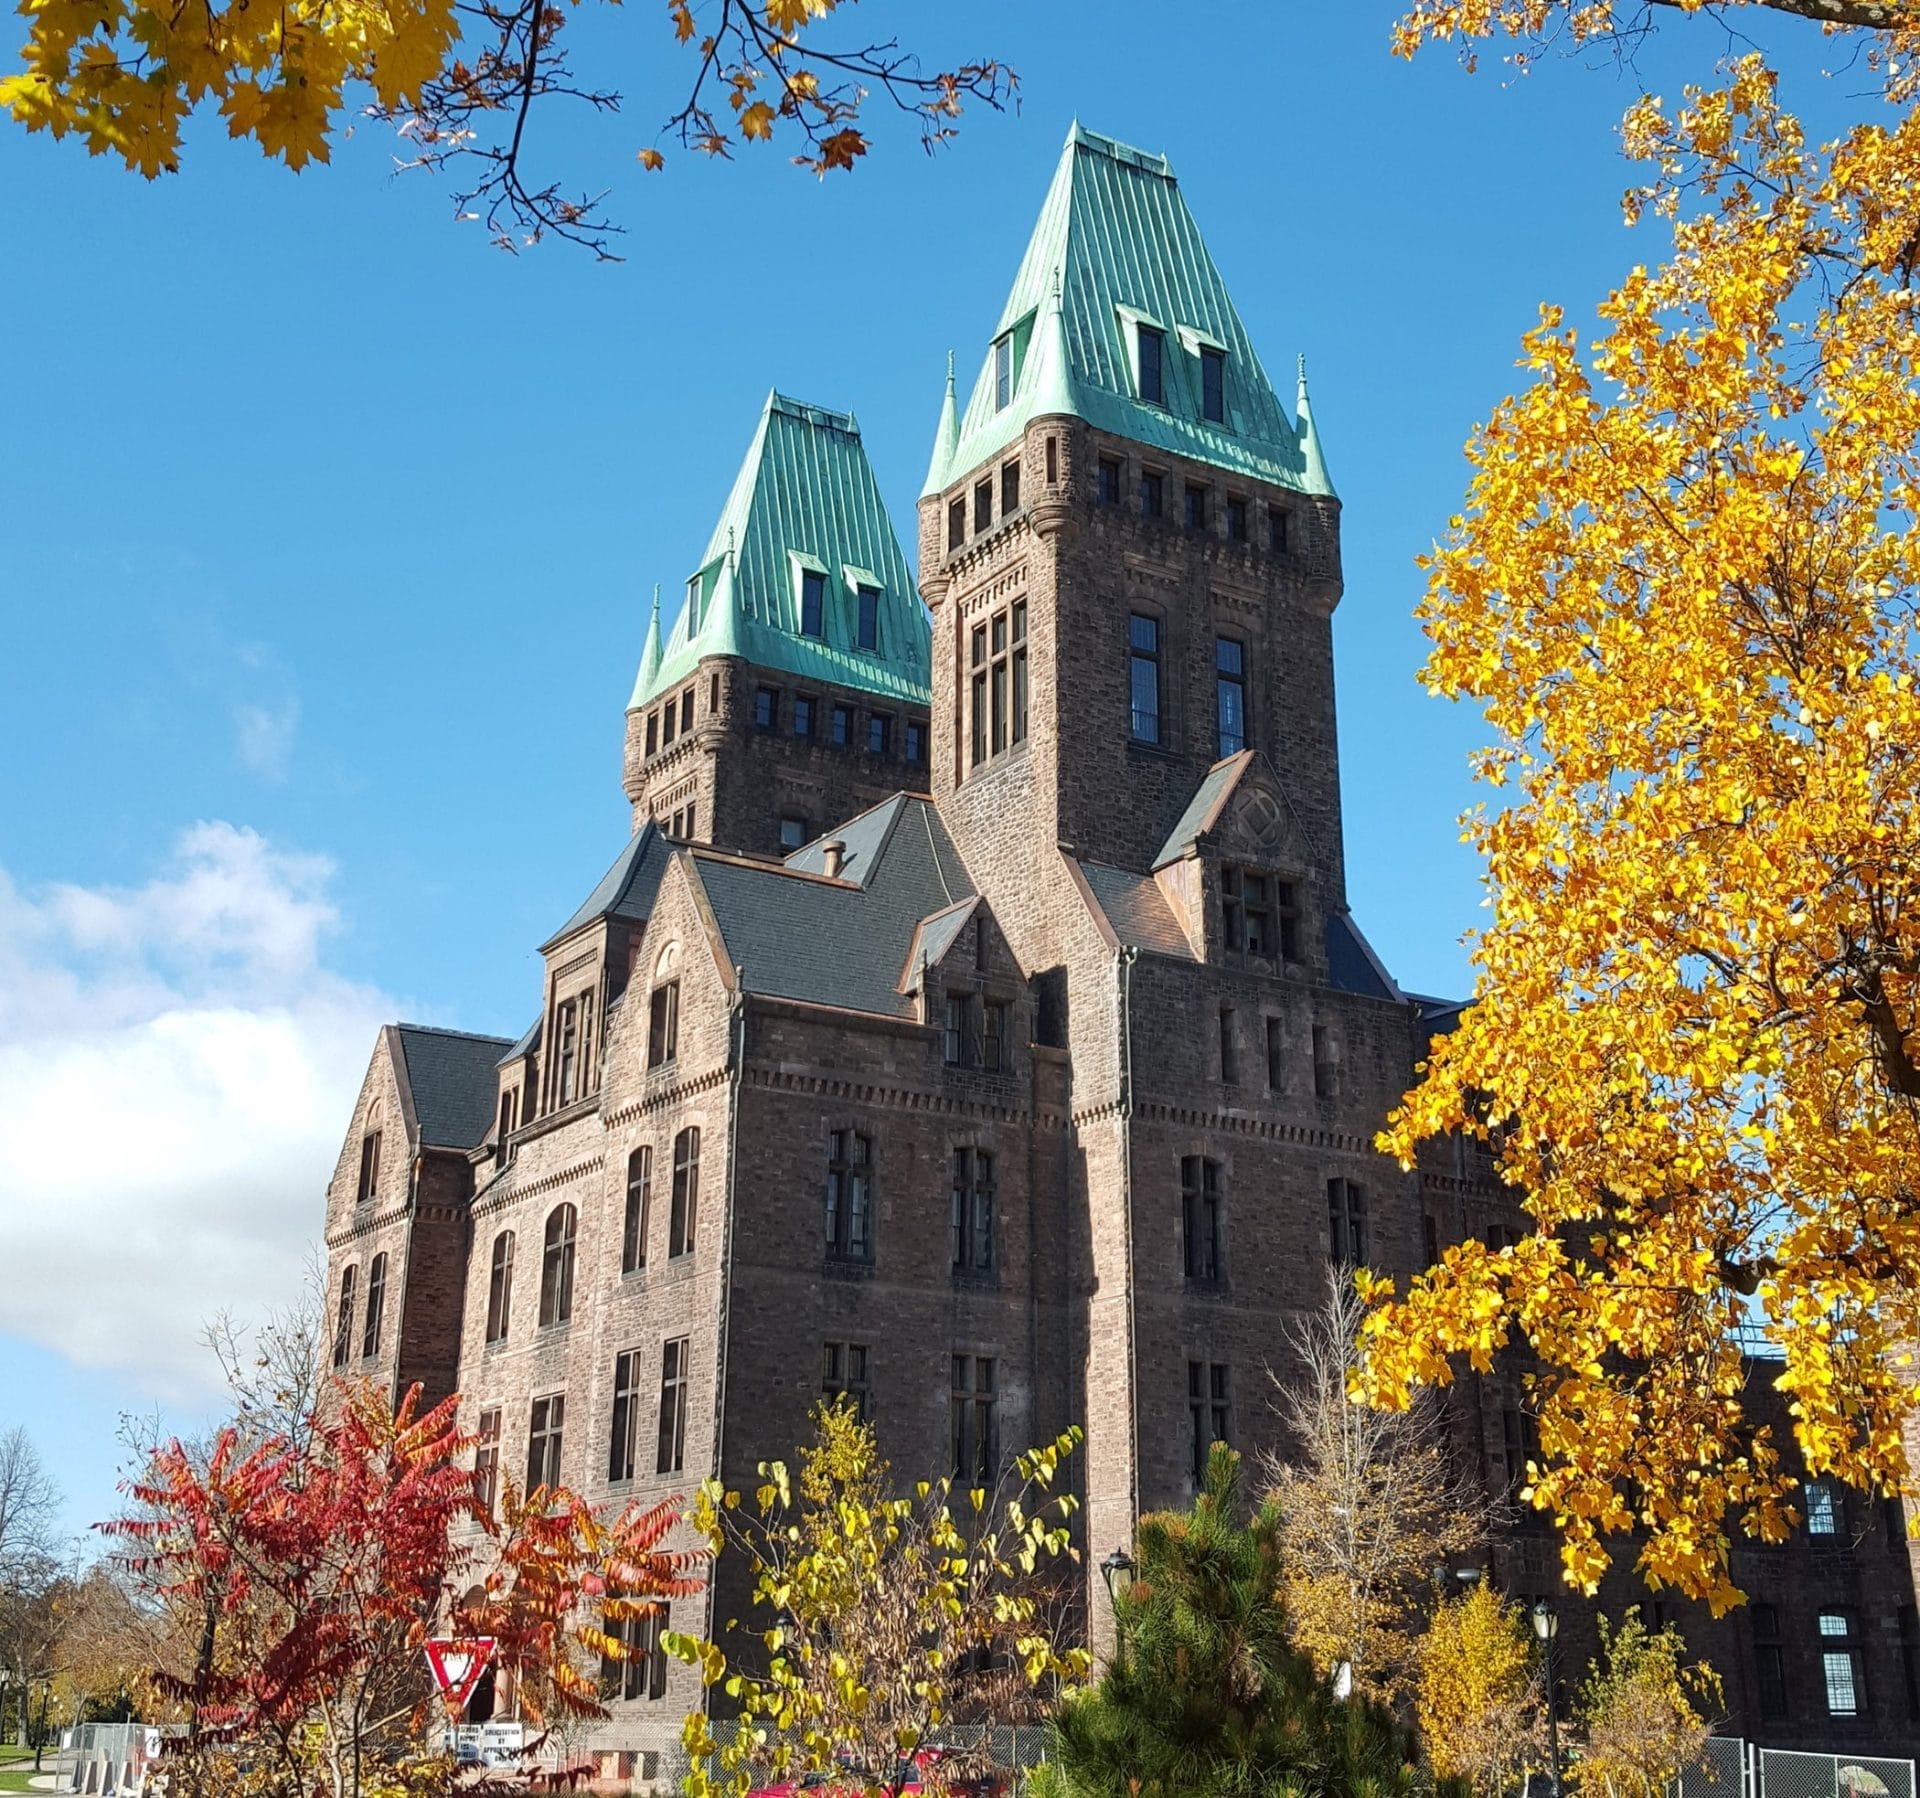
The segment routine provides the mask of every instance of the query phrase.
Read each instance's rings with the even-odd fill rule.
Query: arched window
[[[677,1040],[680,987],[677,969],[679,957],[677,943],[667,943],[656,963],[650,1000],[647,1066],[651,1068],[671,1064],[677,1057]]]
[[[333,1367],[342,1370],[347,1365],[351,1350],[357,1268],[349,1264],[342,1273],[333,1352]]]
[[[381,1341],[387,1261],[385,1252],[375,1256],[370,1265],[365,1305],[364,1325],[362,1334],[361,1353],[363,1358],[372,1358],[378,1354]]]
[[[565,1323],[570,1319],[577,1217],[575,1207],[567,1203],[556,1208],[547,1219],[543,1254],[539,1322],[542,1327]]]
[[[689,1127],[679,1132],[675,1139],[670,1221],[669,1255],[676,1256],[690,1253],[695,1245],[698,1201],[700,1134],[699,1127]]]
[[[873,1172],[871,1139],[850,1129],[830,1132],[826,1193],[825,1235],[827,1254],[841,1259],[863,1261],[871,1256],[872,1178]]]
[[[634,1150],[629,1155],[624,1217],[621,1270],[624,1275],[645,1267],[650,1208],[651,1166],[651,1147],[643,1146]]]
[[[490,1344],[506,1340],[509,1332],[515,1247],[515,1237],[513,1231],[504,1231],[495,1236],[492,1249],[486,1333],[486,1342]]]

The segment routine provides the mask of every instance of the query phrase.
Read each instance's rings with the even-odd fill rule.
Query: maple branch
[[[1880,30],[1888,30],[1915,19],[1911,0],[1752,0],[1764,8],[1824,24]],[[1699,7],[1684,0],[1648,0],[1649,4],[1676,10],[1697,11]]]

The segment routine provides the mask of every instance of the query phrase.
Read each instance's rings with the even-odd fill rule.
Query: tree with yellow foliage
[[[328,160],[356,113],[393,126],[403,167],[462,171],[455,210],[484,221],[495,242],[509,249],[553,233],[608,255],[613,232],[595,197],[528,174],[530,121],[567,98],[604,112],[619,109],[618,92],[574,75],[564,31],[581,0],[284,0],[277,6],[249,6],[249,0],[21,0],[29,30],[20,73],[0,76],[0,108],[28,129],[76,136],[92,154],[112,153],[148,178],[177,171],[185,124],[197,110],[217,111],[232,138],[246,138],[293,170]],[[864,101],[878,93],[911,118],[929,150],[949,139],[968,99],[1000,108],[1017,83],[1009,68],[988,59],[932,70],[895,42],[834,38],[830,16],[852,0],[724,0],[696,15],[694,0],[667,0],[671,39],[691,58],[687,98],[659,135],[711,157],[785,133],[799,145],[794,161],[819,173],[852,167],[870,147],[861,123]],[[642,167],[659,169],[665,156],[656,141],[637,152]]]
[[[1432,1768],[1441,1778],[1467,1781],[1482,1798],[1502,1798],[1527,1770],[1544,1766],[1548,1759],[1537,1661],[1525,1613],[1482,1580],[1463,1597],[1441,1604],[1421,1645],[1416,1714],[1422,1744]]]
[[[1076,1500],[1053,1489],[1058,1470],[1081,1438],[1077,1429],[1017,1458],[998,1489],[921,1482],[909,1492],[895,1490],[868,1425],[843,1401],[816,1408],[817,1439],[800,1453],[797,1485],[784,1462],[763,1463],[758,1490],[746,1498],[707,1480],[686,1515],[721,1565],[738,1556],[750,1577],[755,1617],[728,1625],[717,1642],[670,1632],[662,1638],[667,1652],[695,1666],[738,1716],[738,1728],[720,1741],[700,1711],[688,1716],[684,1738],[694,1765],[684,1787],[690,1798],[739,1798],[755,1783],[827,1773],[846,1797],[890,1798],[911,1781],[932,1790],[944,1775],[972,1771],[968,1755],[948,1757],[928,1780],[913,1759],[951,1725],[1009,1718],[1009,1698],[1084,1678],[1091,1660],[1083,1648],[1064,1646],[1067,1606],[1049,1569],[1079,1558],[1068,1531]]]
[[[1715,1714],[1724,1696],[1718,1675],[1706,1663],[1684,1664],[1684,1640],[1672,1626],[1649,1631],[1634,1607],[1616,1627],[1600,1616],[1601,1651],[1580,1688],[1577,1713],[1583,1741],[1573,1776],[1582,1798],[1661,1798],[1684,1770],[1699,1764],[1716,1719]]]
[[[1407,1162],[1424,1139],[1463,1129],[1487,1138],[1538,1227],[1513,1248],[1462,1243],[1400,1294],[1374,1284],[1366,1385],[1388,1404],[1524,1341],[1539,1358],[1533,1392],[1542,1456],[1529,1496],[1559,1522],[1569,1579],[1591,1592],[1617,1533],[1635,1531],[1648,1580],[1729,1606],[1728,1531],[1779,1541],[1793,1522],[1794,1473],[1743,1402],[1752,1332],[1768,1339],[1806,1472],[1899,1491],[1920,1263],[1920,710],[1914,611],[1920,583],[1920,7],[1830,0],[1672,0],[1671,11],[1731,15],[1761,4],[1855,30],[1880,81],[1864,118],[1832,142],[1812,144],[1765,59],[1742,51],[1674,104],[1643,96],[1626,113],[1624,146],[1645,170],[1626,213],[1667,240],[1663,262],[1633,269],[1604,303],[1593,343],[1550,306],[1524,344],[1525,385],[1473,437],[1469,501],[1428,563],[1429,686],[1479,704],[1496,735],[1476,771],[1500,797],[1466,822],[1488,868],[1492,921],[1474,943],[1477,997],[1381,1140]],[[1400,26],[1400,48],[1505,35],[1523,60],[1557,37],[1583,46],[1648,27],[1661,11],[1630,0],[1418,0]]]

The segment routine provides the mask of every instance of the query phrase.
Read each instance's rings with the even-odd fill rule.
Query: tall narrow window
[[[333,1368],[340,1369],[347,1366],[351,1353],[357,1279],[357,1268],[351,1264],[342,1271],[332,1358]]]
[[[975,766],[1025,741],[1028,728],[1028,607],[1023,599],[993,614],[988,620],[973,627],[970,638],[971,765]]]
[[[1005,410],[1011,402],[1013,383],[1013,350],[1012,337],[1010,333],[995,341],[993,348],[995,411]]]
[[[1239,753],[1247,747],[1247,723],[1245,697],[1244,645],[1236,639],[1221,637],[1216,639],[1216,692],[1218,755],[1222,759]]]
[[[379,1129],[371,1129],[363,1136],[356,1199],[356,1203],[362,1205],[370,1203],[376,1195],[379,1177],[382,1134]]]
[[[1018,509],[1020,500],[1021,463],[1016,459],[1003,464],[1001,470],[1001,485],[1000,506],[1003,517]]]
[[[1828,1609],[1819,1613],[1818,1625],[1827,1715],[1834,1717],[1855,1717],[1863,1710],[1858,1649],[1854,1639],[1851,1613]]]
[[[661,1699],[666,1693],[668,1658],[662,1641],[670,1619],[670,1604],[659,1602],[643,1615],[608,1620],[605,1633],[620,1643],[624,1652],[619,1659],[603,1654],[599,1686],[600,1697],[606,1702]]]
[[[1237,1021],[1234,1009],[1222,1007],[1219,1013],[1219,1045],[1220,1077],[1223,1084],[1230,1086],[1238,1084],[1237,1033]]]
[[[1027,606],[1024,600],[1011,607],[1012,668],[1012,714],[1010,722],[1010,741],[1016,745],[1026,740],[1028,725],[1028,683]]]
[[[864,1420],[869,1416],[869,1351],[866,1344],[830,1342],[824,1344],[822,1392],[828,1400],[845,1399],[858,1417]]]
[[[517,1104],[519,1089],[515,1088],[502,1093],[500,1098],[496,1144],[497,1159],[507,1157],[509,1140],[517,1124]]]
[[[482,1410],[479,1414],[476,1436],[474,1480],[475,1503],[484,1517],[492,1518],[497,1505],[501,1430],[501,1410],[496,1407]]]
[[[615,1362],[608,1467],[609,1482],[621,1482],[633,1479],[635,1472],[639,1398],[641,1382],[641,1357],[638,1349],[619,1353]]]
[[[576,1095],[578,1063],[578,1015],[576,1001],[566,999],[556,1009],[556,1075],[555,1106],[563,1107],[573,1102]]]
[[[1229,496],[1226,502],[1226,533],[1229,543],[1244,544],[1248,539],[1248,501],[1243,497]]]
[[[1183,1257],[1185,1276],[1192,1281],[1217,1282],[1221,1272],[1221,1172],[1219,1163],[1209,1158],[1188,1155],[1181,1160]]]
[[[974,486],[973,527],[976,534],[986,531],[992,523],[993,488],[990,480],[981,480]]]
[[[1045,476],[1048,487],[1052,487],[1058,484],[1059,477],[1058,454],[1058,439],[1050,434],[1045,440]]]
[[[1160,471],[1142,470],[1139,492],[1142,516],[1156,520],[1164,515],[1164,476]]]
[[[918,721],[909,720],[905,726],[904,739],[904,753],[906,761],[911,764],[917,764],[925,759],[925,729]]]
[[[1121,498],[1122,465],[1118,459],[1103,456],[1097,463],[1097,502],[1106,506],[1119,506]]]
[[[811,737],[816,703],[813,698],[807,696],[796,696],[793,709],[793,734],[797,737]]]
[[[1265,1049],[1267,1086],[1270,1093],[1280,1093],[1286,1089],[1285,1052],[1286,1035],[1283,1020],[1270,1015],[1265,1021]]]
[[[857,591],[857,645],[860,650],[872,653],[878,649],[880,592],[876,589],[862,585]]]
[[[384,1252],[375,1256],[370,1265],[366,1296],[361,1348],[362,1359],[371,1359],[379,1353],[382,1333],[387,1257]]]
[[[1315,1023],[1312,1027],[1311,1040],[1315,1097],[1324,1099],[1336,1096],[1338,1087],[1338,1066],[1336,1049],[1330,1026]]]
[[[1288,548],[1289,531],[1288,526],[1288,513],[1285,507],[1277,503],[1270,503],[1268,508],[1269,538],[1269,548],[1272,553],[1285,553]]]
[[[667,1065],[677,1059],[677,1043],[679,984],[677,977],[655,986],[650,999],[648,1066],[655,1067]]]
[[[948,1066],[972,1066],[974,1058],[975,1035],[972,1025],[973,996],[965,992],[950,992],[946,995],[944,1018],[944,1060]]]
[[[1810,1480],[1805,1489],[1806,1528],[1810,1537],[1837,1538],[1841,1532],[1841,1503],[1838,1490],[1833,1480],[1823,1477]]]
[[[1771,1604],[1754,1603],[1750,1609],[1758,1706],[1761,1717],[1771,1720],[1784,1718],[1788,1711],[1784,1656],[1778,1608]]]
[[[622,1242],[621,1272],[627,1274],[645,1267],[650,1205],[651,1171],[651,1147],[643,1146],[631,1151],[628,1160]]]
[[[506,1340],[509,1334],[515,1245],[515,1234],[511,1231],[503,1231],[496,1235],[492,1247],[486,1332],[486,1342],[490,1344]]]
[[[869,714],[867,736],[867,748],[870,753],[883,756],[890,752],[892,719],[884,714]]]
[[[993,1073],[1004,1072],[1006,1061],[1007,1006],[1002,1002],[989,1000],[982,1004],[982,1023],[980,1065],[983,1071]]]
[[[1207,488],[1196,484],[1187,484],[1184,493],[1184,527],[1191,532],[1203,532],[1207,527]]]
[[[659,712],[656,710],[649,713],[646,720],[645,755],[651,758],[659,746],[658,736]]]
[[[668,747],[674,742],[677,732],[678,701],[677,696],[668,698],[663,709],[662,748]]]
[[[764,686],[756,687],[754,707],[754,724],[757,729],[771,731],[776,726],[778,707],[778,690]]]
[[[872,1139],[854,1130],[837,1130],[830,1133],[826,1193],[825,1237],[828,1255],[862,1262],[869,1258],[872,1205]]]
[[[1132,614],[1129,627],[1130,663],[1131,734],[1136,741],[1155,743],[1161,742],[1160,695],[1160,629],[1158,620],[1150,616]]]
[[[825,576],[816,570],[803,570],[801,577],[801,601],[800,622],[802,635],[820,639],[823,635]]]
[[[950,552],[963,547],[966,539],[966,503],[964,498],[957,498],[949,503],[948,514],[947,548]]]
[[[533,1399],[531,1407],[526,1486],[528,1494],[542,1488],[554,1488],[560,1486],[565,1404],[564,1395],[551,1395]]]
[[[974,626],[970,636],[970,765],[977,767],[987,760],[988,726],[988,680],[987,631],[984,625]]]
[[[683,1471],[688,1400],[689,1338],[668,1340],[663,1346],[656,1466],[658,1474],[675,1474]]]
[[[953,1478],[964,1484],[984,1486],[990,1483],[995,1463],[994,1403],[995,1399],[995,1363],[989,1356],[953,1355],[950,1406]]]
[[[1216,1442],[1232,1446],[1233,1440],[1229,1367],[1225,1364],[1188,1361],[1188,1391],[1190,1438],[1190,1471],[1196,1489],[1203,1485],[1210,1446]]]
[[[950,1212],[952,1263],[957,1273],[990,1274],[994,1265],[994,1158],[989,1151],[968,1147],[954,1151]]]
[[[1137,350],[1139,374],[1139,398],[1154,405],[1164,405],[1163,355],[1165,338],[1158,329],[1142,324],[1137,327]]]
[[[853,716],[852,707],[837,703],[831,708],[830,723],[830,737],[833,744],[844,747],[851,741]]]
[[[1338,1177],[1328,1180],[1329,1234],[1330,1256],[1335,1265],[1356,1267],[1365,1264],[1368,1254],[1368,1227],[1364,1188],[1355,1182]]]
[[[675,1139],[672,1195],[671,1200],[669,1254],[673,1258],[690,1253],[695,1246],[698,1208],[700,1129],[696,1126],[691,1126],[679,1132]]]
[[[1210,422],[1224,422],[1226,417],[1224,387],[1225,355],[1217,349],[1202,347],[1200,353],[1202,418]]]
[[[1297,962],[1301,960],[1299,895],[1297,883],[1277,879],[1273,884],[1274,906],[1279,954],[1284,961]]]
[[[1532,1414],[1514,1406],[1504,1407],[1501,1414],[1505,1485],[1504,1496],[1509,1500],[1515,1499],[1527,1485],[1529,1463],[1538,1464],[1540,1451],[1537,1421]]]
[[[539,1321],[542,1327],[566,1323],[570,1320],[577,1222],[577,1211],[571,1204],[562,1204],[551,1213],[546,1224],[543,1251]]]

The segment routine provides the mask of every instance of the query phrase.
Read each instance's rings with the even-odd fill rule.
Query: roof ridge
[[[396,1022],[393,1028],[419,1034],[462,1039],[480,1042],[510,1043],[518,1039],[502,1035],[460,1030],[449,1027],[400,1022]]]

